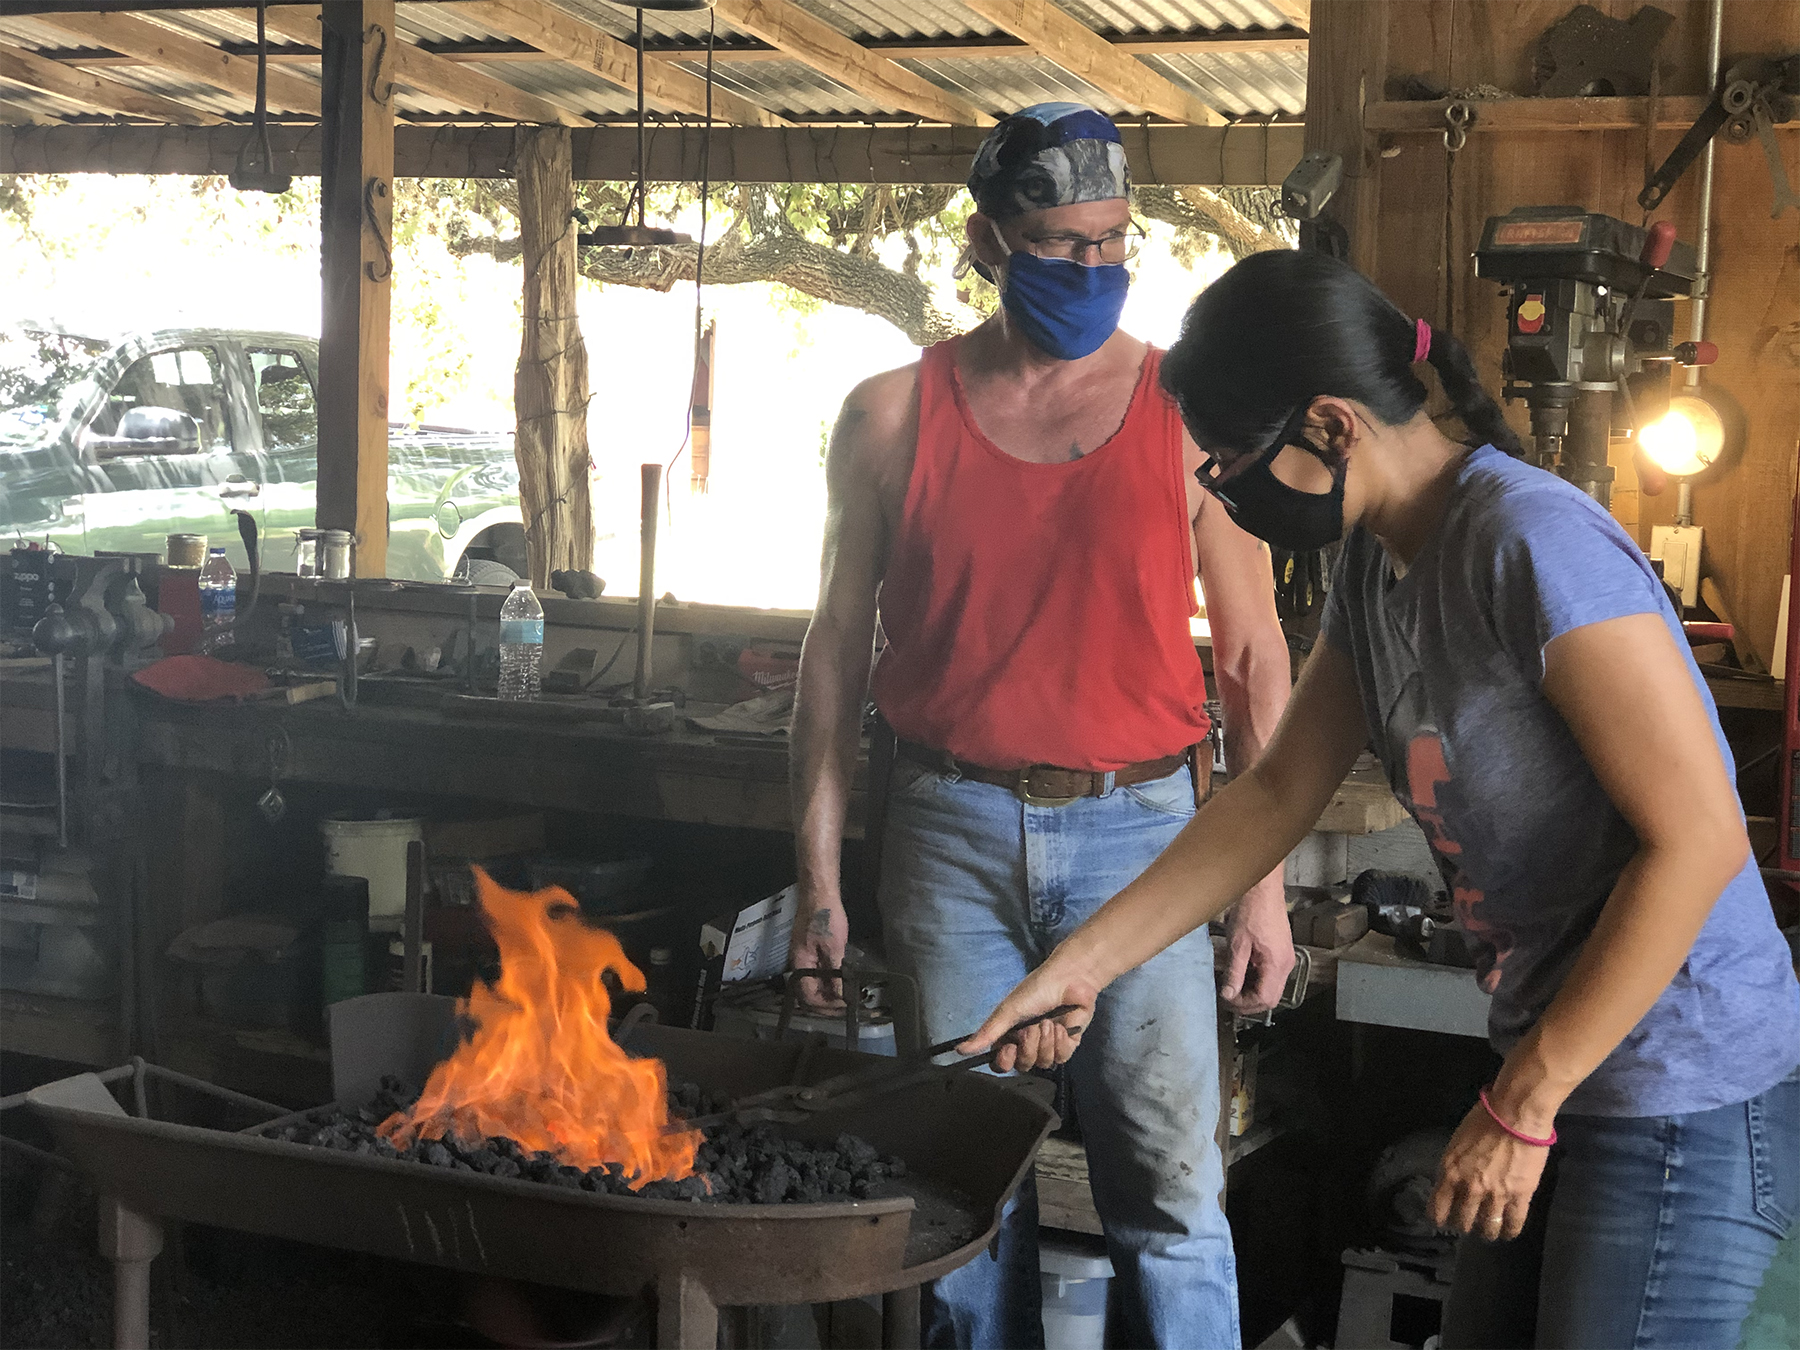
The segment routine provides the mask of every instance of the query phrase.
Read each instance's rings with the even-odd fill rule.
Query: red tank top
[[[901,738],[948,751],[965,762],[999,769],[1041,764],[1101,772],[1177,753],[1202,739],[1208,730],[1204,676],[1188,626],[1195,607],[1179,413],[1158,385],[1159,351],[1149,351],[1119,431],[1095,451],[1068,463],[1030,463],[1006,454],[982,434],[968,408],[955,367],[956,338],[925,350],[919,370],[919,438],[903,511],[880,590],[880,618],[887,642],[873,676],[873,699]]]

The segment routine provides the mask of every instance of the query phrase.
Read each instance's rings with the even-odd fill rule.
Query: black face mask
[[[1293,440],[1285,432],[1248,466],[1232,476],[1226,484],[1215,486],[1207,480],[1211,459],[1195,472],[1201,484],[1222,501],[1235,522],[1247,532],[1275,546],[1300,553],[1321,549],[1341,539],[1344,529],[1344,493],[1346,462],[1340,455],[1334,462],[1305,441]],[[1332,474],[1332,487],[1325,493],[1307,493],[1282,482],[1272,473],[1272,461],[1287,444],[1296,444],[1328,465]]]

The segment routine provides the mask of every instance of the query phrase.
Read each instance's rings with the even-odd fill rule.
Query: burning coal
[[[703,1137],[698,1131],[672,1129],[664,1065],[654,1058],[632,1058],[611,1039],[607,1025],[611,1000],[603,977],[610,972],[628,992],[643,992],[646,981],[611,934],[583,923],[573,899],[560,887],[532,893],[508,890],[475,868],[479,900],[499,950],[500,976],[493,986],[478,983],[457,1011],[474,1024],[473,1034],[433,1071],[417,1101],[379,1123],[378,1137],[402,1153],[420,1144],[479,1148],[486,1139],[508,1139],[527,1157],[545,1156],[581,1174],[597,1168],[620,1175],[630,1185],[692,1178]]]

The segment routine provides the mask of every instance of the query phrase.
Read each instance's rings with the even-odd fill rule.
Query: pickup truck
[[[76,335],[47,324],[0,327],[0,536],[5,544],[47,540],[68,552],[122,551],[162,554],[168,533],[202,533],[241,570],[248,564],[231,510],[253,512],[261,535],[264,567],[290,571],[296,530],[315,524],[317,341],[290,333],[191,328],[163,330],[112,340]],[[496,562],[521,573],[526,570],[512,435],[393,425],[389,441],[389,536],[387,576],[440,581],[475,569],[490,578]]]

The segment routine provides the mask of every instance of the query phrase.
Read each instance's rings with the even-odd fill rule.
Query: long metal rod
[[[1716,136],[1708,141],[1702,153],[1699,216],[1696,257],[1701,284],[1695,297],[1690,303],[1690,341],[1699,342],[1704,338],[1707,306],[1711,285],[1710,262],[1716,145]],[[1707,66],[1712,88],[1716,91],[1720,73],[1724,0],[1711,0],[1709,15]],[[1687,367],[1686,382],[1689,387],[1698,387],[1701,379],[1701,366]]]
[[[651,655],[653,642],[656,601],[655,582],[655,557],[662,471],[662,465],[657,463],[642,464],[640,581],[639,588],[637,633],[638,645],[633,691],[634,698],[640,701],[646,699],[651,685],[652,667]]]

